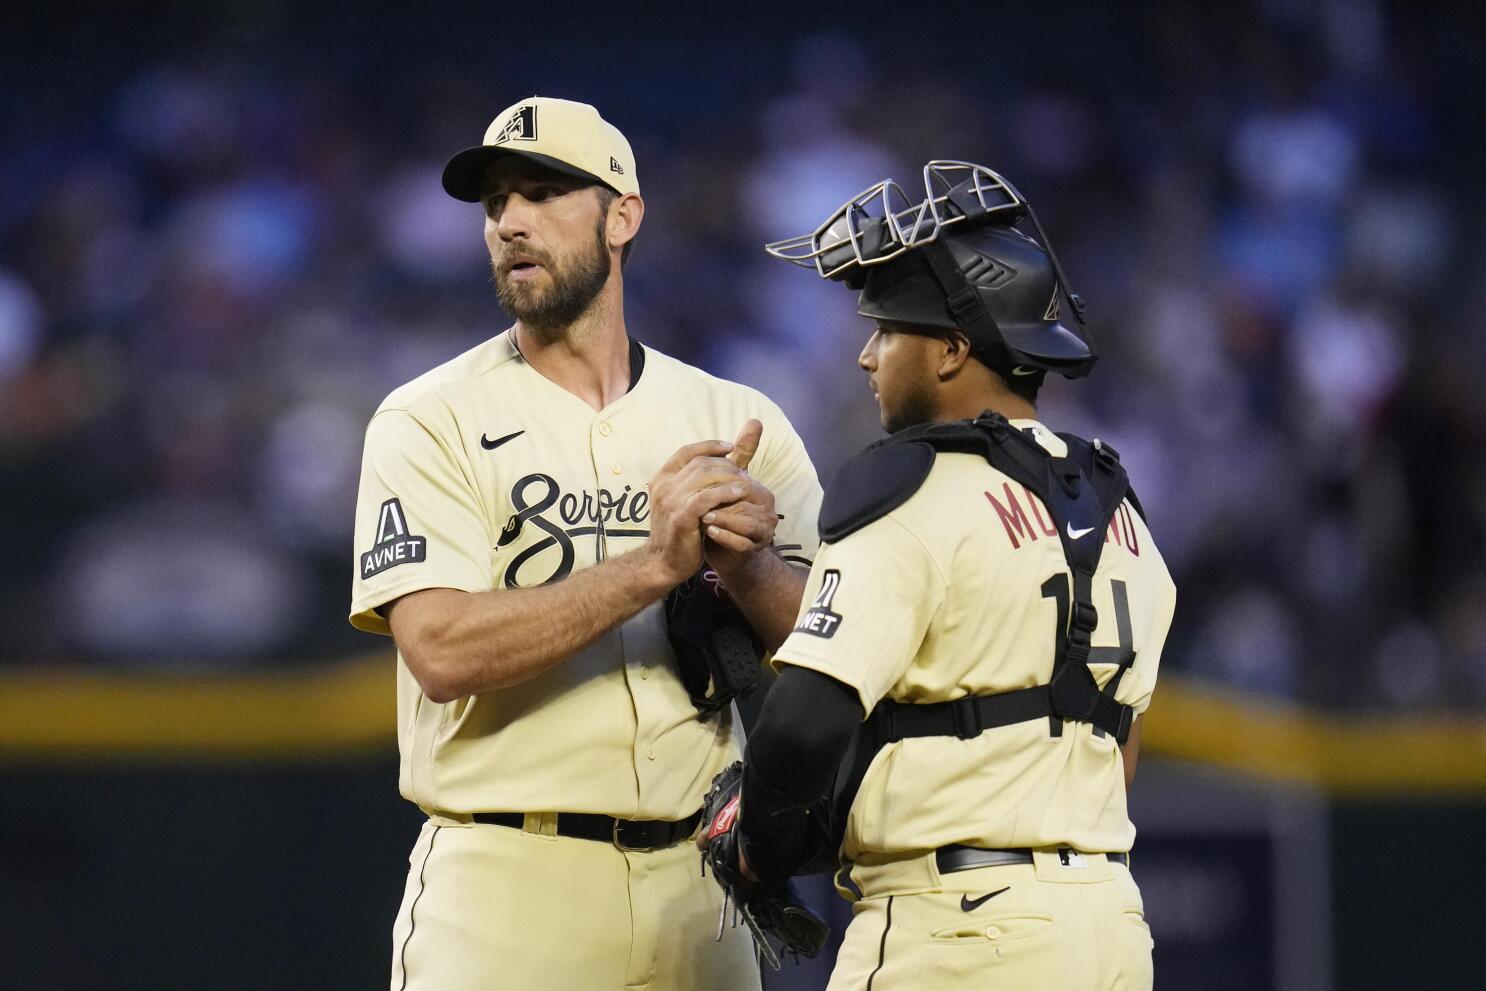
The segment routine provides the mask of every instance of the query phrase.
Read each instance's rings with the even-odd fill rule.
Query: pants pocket
[[[929,934],[930,942],[936,945],[954,945],[967,943],[988,944],[999,944],[1027,939],[1050,932],[1053,924],[1052,918],[1046,915],[1016,914],[978,918],[968,917],[951,926],[939,928]]]

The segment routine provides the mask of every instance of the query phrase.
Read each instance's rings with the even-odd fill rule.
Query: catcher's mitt
[[[678,661],[681,680],[702,719],[729,705],[735,698],[747,696],[758,681],[761,673],[762,645],[740,610],[733,602],[713,570],[704,566],[698,573],[674,589],[664,601],[668,635]]]
[[[750,931],[761,957],[778,971],[782,953],[813,958],[818,954],[829,936],[829,926],[803,904],[787,878],[773,883],[747,878],[740,869],[738,823],[744,764],[736,761],[717,776],[704,803],[701,838],[703,874],[710,864],[714,877],[725,893],[718,924],[717,939],[721,940],[730,902],[734,908],[734,926],[740,915]]]

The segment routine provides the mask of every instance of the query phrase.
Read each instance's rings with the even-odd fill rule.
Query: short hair
[[[603,185],[595,185],[595,189],[602,214],[606,217],[608,209],[619,196],[615,190]],[[621,271],[626,266],[635,240],[631,238],[623,247],[621,255]]]
[[[1035,404],[1040,389],[1045,377],[1045,373],[1026,375],[1014,375],[993,367],[992,370],[1005,385],[1009,391],[1031,403]]]
[[[979,347],[971,345],[971,357],[989,368],[1012,394],[1034,404],[1046,374],[1045,370],[1040,369],[1030,374],[1016,375],[1013,370],[1019,365],[1003,342]]]
[[[997,377],[1006,383],[1006,388],[1033,404],[1037,404],[1037,392],[1042,386],[1042,376],[1038,374],[1015,374],[1008,376],[997,371]]]

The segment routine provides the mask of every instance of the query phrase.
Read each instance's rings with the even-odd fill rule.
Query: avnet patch
[[[376,542],[372,549],[362,554],[360,561],[360,575],[363,580],[401,564],[421,562],[426,559],[427,543],[425,537],[411,534],[400,502],[396,497],[383,503],[380,511]]]

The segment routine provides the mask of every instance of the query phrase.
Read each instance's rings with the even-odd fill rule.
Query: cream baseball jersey
[[[855,688],[868,712],[883,698],[909,703],[930,703],[1029,687],[1050,681],[1058,639],[1058,593],[1067,596],[1067,564],[1050,514],[1041,501],[976,455],[940,452],[923,486],[901,507],[837,542],[823,545],[816,557],[796,628],[777,652],[774,661],[814,669]],[[924,850],[957,843],[990,848],[1069,846],[1089,852],[1129,851],[1135,834],[1126,811],[1122,759],[1115,741],[1086,723],[1064,722],[1058,736],[1045,718],[986,730],[970,740],[947,737],[910,738],[884,746],[868,768],[848,818],[844,850],[848,858]],[[1108,683],[1121,653],[1133,652],[1135,660],[1118,685],[1117,698],[1142,713],[1149,703],[1175,603],[1175,586],[1142,518],[1125,502],[1110,522],[1093,589],[1099,620],[1092,642],[1112,663],[1090,665],[1101,687]],[[1012,421],[1055,455],[1066,454],[1064,442],[1032,420]]]
[[[350,620],[363,631],[390,633],[379,607],[414,590],[442,587],[472,592],[538,586],[639,546],[649,536],[648,480],[680,446],[706,439],[731,440],[749,417],[764,423],[761,445],[748,470],[774,493],[780,518],[774,546],[786,558],[806,566],[814,553],[821,489],[802,443],[778,408],[759,393],[632,343],[632,387],[625,395],[599,412],[528,366],[507,331],[392,392],[378,409],[367,430],[355,528],[357,559]],[[443,704],[429,701],[399,656],[397,680],[401,792],[428,812],[527,811],[594,812],[625,818],[682,819],[696,810],[713,775],[737,755],[728,717],[700,722],[677,673],[658,602],[568,659],[523,684]]]

